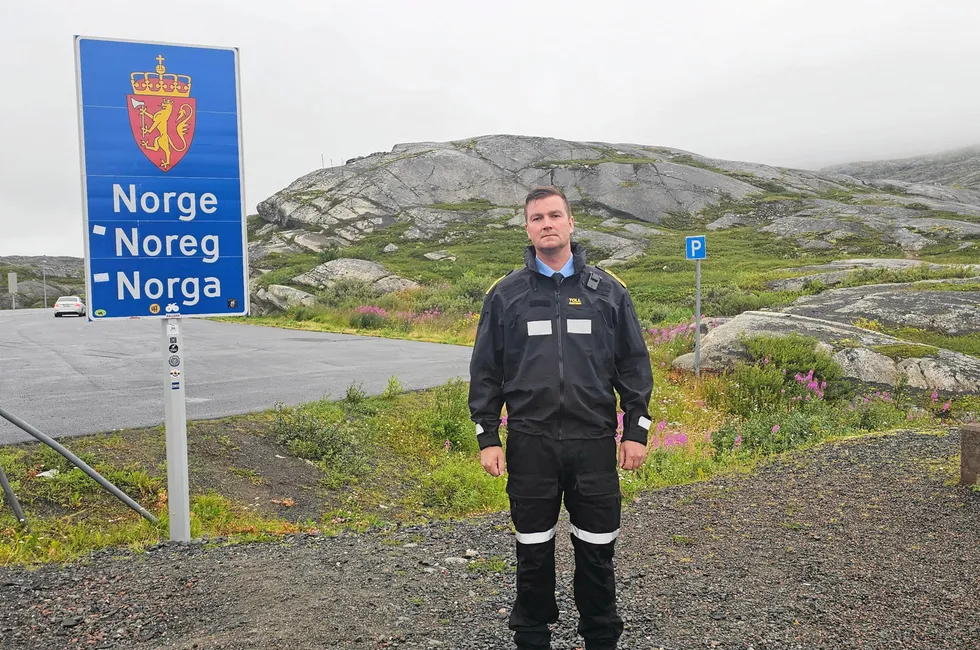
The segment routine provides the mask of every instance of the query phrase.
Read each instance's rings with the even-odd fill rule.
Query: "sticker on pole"
[[[248,275],[238,50],[230,48],[113,40],[77,36],[75,50],[81,156],[86,282],[90,319],[156,319],[248,314]]]
[[[706,245],[705,236],[701,235],[699,236],[690,236],[686,237],[686,259],[691,260],[706,259]]]

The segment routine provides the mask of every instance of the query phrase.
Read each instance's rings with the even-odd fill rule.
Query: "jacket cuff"
[[[648,416],[645,414],[631,417],[631,422],[624,429],[622,440],[627,440],[637,442],[644,445],[647,444],[649,429],[652,423]]]
[[[498,427],[494,427],[492,430],[484,428],[481,424],[477,423],[476,426],[476,431],[479,447],[481,451],[487,447],[496,446],[502,447],[502,443],[500,439]]]

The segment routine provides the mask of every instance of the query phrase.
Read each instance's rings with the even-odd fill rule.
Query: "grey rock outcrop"
[[[980,278],[973,278],[898,284],[869,285],[829,290],[810,296],[803,296],[781,311],[789,313],[849,324],[860,318],[877,321],[885,325],[926,329],[949,335],[961,335],[980,331],[980,291],[930,290],[930,286],[940,283],[953,285],[968,283],[974,285],[980,283]]]
[[[908,259],[868,258],[870,259],[847,259],[825,264],[784,270],[788,272],[810,272],[791,278],[769,281],[765,283],[769,289],[784,291],[799,291],[816,281],[827,287],[832,287],[854,277],[856,272],[875,269],[900,271],[920,268],[931,271],[946,269],[961,269],[965,272],[980,274],[980,265],[959,265],[924,263],[918,260]]]
[[[523,225],[522,204],[528,187],[552,183],[564,187],[575,212],[605,218],[604,227],[622,229],[622,237],[642,240],[659,234],[648,225],[690,223],[727,202],[735,207],[707,224],[709,231],[747,225],[790,239],[803,248],[848,250],[849,242],[881,240],[912,252],[936,242],[980,235],[980,192],[893,181],[874,183],[838,173],[817,173],[748,163],[712,159],[677,149],[618,143],[580,142],[522,136],[492,135],[464,141],[409,143],[395,146],[391,151],[354,159],[344,166],[321,169],[300,178],[257,206],[263,219],[285,229],[303,228],[321,231],[323,237],[305,248],[334,244],[345,247],[380,229],[403,223],[402,239],[427,240],[442,236],[452,224],[475,228]],[[612,261],[628,259],[635,253],[626,251],[610,256]]]
[[[739,338],[745,335],[769,334],[783,336],[795,332],[812,337],[828,348],[844,369],[846,377],[868,383],[895,386],[903,376],[910,386],[924,390],[936,390],[955,393],[980,393],[980,358],[940,349],[932,356],[893,359],[874,350],[875,346],[909,344],[890,336],[849,325],[787,313],[746,311],[710,331],[702,338],[701,353],[701,368],[709,370],[721,371],[732,368],[737,361],[747,357]],[[693,369],[694,353],[679,356],[673,363],[674,368]]]
[[[316,303],[316,297],[311,294],[288,286],[272,284],[265,288],[259,288],[252,296],[260,303],[268,303],[264,311],[268,311],[268,307],[270,306],[278,310],[287,310],[295,306],[300,306],[313,307]]]
[[[366,260],[346,258],[340,258],[319,265],[308,272],[293,278],[296,283],[320,289],[330,287],[339,281],[350,280],[370,285],[377,293],[382,293],[418,287],[416,282],[402,278],[390,273],[380,264]]]
[[[893,179],[912,184],[940,184],[950,187],[960,187],[980,190],[980,145],[961,149],[933,154],[902,159],[847,163],[823,168],[820,172],[845,174],[864,179]]]

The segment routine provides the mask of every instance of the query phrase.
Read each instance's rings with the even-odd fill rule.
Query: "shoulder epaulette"
[[[498,283],[512,273],[513,273],[513,270],[500,277],[491,284],[486,291],[486,294],[489,294]]]
[[[605,273],[609,275],[622,285],[625,289],[627,285],[625,282],[613,273],[607,269],[602,269]]]

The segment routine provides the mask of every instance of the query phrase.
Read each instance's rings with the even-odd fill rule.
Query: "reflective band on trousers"
[[[618,529],[609,533],[593,533],[580,529],[575,526],[570,524],[570,530],[571,534],[586,542],[599,545],[612,543],[618,537],[620,530]]]
[[[549,530],[544,532],[532,533],[523,533],[517,532],[516,537],[518,542],[524,544],[538,544],[546,542],[554,538],[557,530],[557,525]]]

